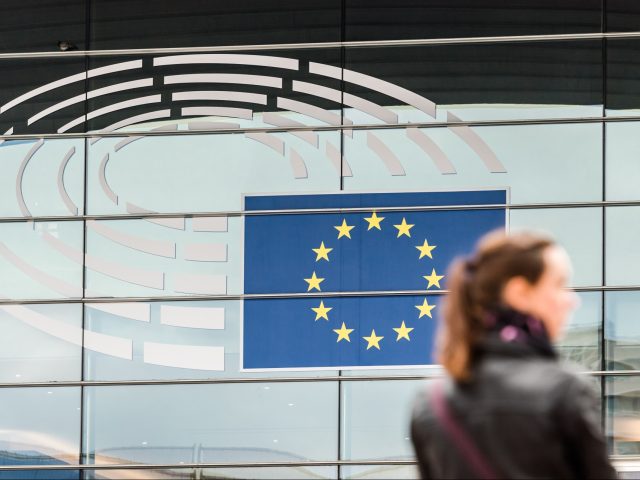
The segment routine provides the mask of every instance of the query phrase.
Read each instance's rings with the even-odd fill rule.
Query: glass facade
[[[567,249],[575,265],[573,282],[582,301],[558,350],[599,384],[603,402],[603,422],[612,455],[623,476],[640,471],[640,330],[635,319],[640,306],[640,196],[639,189],[640,109],[638,4],[623,0],[520,0],[516,2],[408,0],[240,1],[227,5],[203,1],[28,0],[0,5],[0,301],[0,478],[416,478],[408,428],[411,402],[422,383],[441,374],[439,367],[377,369],[243,370],[243,317],[250,294],[246,291],[245,221],[251,215],[267,215],[247,209],[246,196],[507,190],[505,221],[508,229],[534,228],[550,232]],[[379,289],[355,294],[380,300],[401,296],[435,305],[433,312],[415,317],[435,324],[442,292]],[[322,298],[308,291],[264,295],[267,300],[325,301],[350,296],[335,290]],[[328,319],[322,303],[314,309],[318,326]],[[309,213],[319,217],[336,209],[319,207]],[[373,210],[365,203],[357,214]]]

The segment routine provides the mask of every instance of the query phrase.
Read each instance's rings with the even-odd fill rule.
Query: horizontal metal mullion
[[[117,303],[164,302],[205,301],[235,301],[257,299],[280,299],[360,297],[385,296],[422,296],[443,295],[449,292],[445,289],[438,290],[399,290],[375,291],[327,292],[274,293],[265,294],[207,295],[136,297],[98,297],[64,298],[11,299],[0,299],[0,305],[36,304]],[[567,289],[578,292],[607,292],[630,291],[640,291],[640,285],[621,285],[617,286],[573,286]]]
[[[0,217],[0,223],[48,222],[59,221],[107,220],[137,220],[161,218],[190,218],[213,217],[239,217],[273,215],[343,214],[356,213],[369,213],[373,210],[380,212],[416,212],[466,210],[493,210],[497,209],[518,210],[545,209],[593,208],[602,207],[621,207],[640,206],[640,200],[620,200],[572,202],[550,202],[510,204],[476,204],[405,206],[383,207],[362,207],[303,209],[245,210],[231,211],[202,212],[150,213],[104,214],[93,214],[72,216],[68,215],[60,215],[21,217]],[[342,191],[348,194],[357,192]]]
[[[410,39],[402,40],[380,40],[292,43],[213,46],[187,47],[156,48],[116,49],[57,51],[16,52],[0,53],[0,59],[19,59],[52,58],[121,56],[142,55],[157,55],[189,53],[267,51],[288,50],[306,50],[350,48],[409,47],[413,46],[510,43],[533,42],[566,41],[581,41],[611,39],[631,39],[640,37],[640,32],[616,32],[610,33],[594,32],[590,33],[523,35],[435,38]]]
[[[0,383],[0,389],[39,388],[97,387],[154,386],[199,385],[234,384],[291,383],[338,382],[367,382],[390,381],[417,381],[443,377],[445,373],[442,367],[435,365],[420,368],[430,370],[419,375],[361,375],[278,377],[219,378],[195,379],[147,380],[101,380],[36,382]],[[582,371],[578,374],[598,377],[640,377],[640,370],[613,370],[609,371]]]
[[[573,124],[608,123],[640,121],[640,116],[626,115],[611,117],[567,117],[532,119],[476,120],[448,122],[422,122],[395,124],[373,124],[317,126],[265,127],[244,127],[209,130],[179,130],[171,132],[155,131],[91,132],[65,133],[45,133],[45,132],[25,134],[0,135],[0,140],[28,140],[51,139],[94,138],[108,138],[170,136],[195,135],[215,135],[257,133],[287,133],[312,131],[316,132],[354,130],[394,130],[410,128],[444,128],[464,126],[477,127]]]

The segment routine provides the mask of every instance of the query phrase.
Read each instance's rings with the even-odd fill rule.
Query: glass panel
[[[572,286],[594,286],[601,285],[602,277],[602,208],[550,208],[548,209],[526,209],[510,211],[510,230],[531,229],[549,233],[566,249],[572,261],[574,272]],[[606,239],[609,243],[609,235]]]
[[[629,115],[640,115],[639,89],[637,79],[640,72],[640,65],[637,60],[640,53],[640,41],[631,39],[608,39],[607,44],[607,58],[606,69],[607,73],[606,94],[606,116]],[[634,14],[624,16],[628,19],[637,18],[639,12],[636,5]],[[636,20],[634,28],[636,31],[638,24]]]
[[[336,382],[304,383],[285,383],[112,387],[92,387],[85,390],[85,419],[87,431],[85,449],[91,463],[123,463],[236,462],[269,461],[279,462],[309,460],[337,460],[338,426],[338,386]]]
[[[0,297],[14,299],[74,297],[82,297],[83,222],[73,221],[51,222],[21,222],[0,224]]]
[[[82,313],[80,304],[24,305],[6,305],[0,305],[0,323],[3,333],[0,337],[0,382],[74,381],[80,380],[82,359],[81,349],[82,335]]]
[[[84,139],[49,139],[47,140],[16,140],[0,141],[0,163],[1,167],[0,184],[0,216],[9,217],[17,217],[69,215],[74,216],[83,214],[84,202]]]
[[[408,39],[519,35],[577,33],[599,32],[601,27],[601,2],[597,0],[562,2],[551,2],[547,0],[526,0],[515,3],[489,2],[480,2],[472,0],[451,0],[444,2],[427,2],[419,0],[403,0],[399,1],[379,0],[347,0],[345,15],[347,41]]]
[[[606,403],[607,407],[606,424],[606,431],[611,447],[611,455],[640,455],[640,376],[634,376],[627,377],[606,377]]]
[[[606,15],[605,13],[607,32],[637,31],[640,20],[640,5],[635,0],[607,0],[604,4],[606,7]]]
[[[18,388],[2,389],[2,408],[0,412],[0,465],[50,465],[77,464],[79,456],[80,414],[80,388]],[[23,476],[0,472],[0,478],[79,478],[77,472],[71,471],[55,473],[26,471]]]
[[[213,3],[194,0],[173,1],[169,0],[155,1],[152,9],[145,0],[116,1],[112,0],[92,0],[91,25],[91,49],[100,49],[183,47],[219,45],[239,45],[339,41],[341,28],[341,3],[337,0],[310,1],[298,2],[294,0],[278,1],[251,0],[229,3]]]
[[[400,459],[412,459],[414,454],[409,432],[411,408],[419,390],[425,386],[426,381],[402,381],[342,382],[344,435],[342,446],[341,458],[348,460],[369,459],[383,460]]]
[[[640,178],[640,164],[637,160],[635,152],[640,150],[640,123],[634,122],[617,122],[606,124],[606,166],[607,170],[606,181],[606,200],[640,200],[640,194],[638,188],[638,178]]]
[[[347,49],[345,68],[345,117],[356,123],[372,124],[440,121],[445,122],[508,119],[537,119],[600,116],[602,112],[602,73],[600,40],[574,42],[544,42],[528,43],[425,46],[386,48]],[[337,73],[311,64],[311,70],[330,76]],[[393,86],[382,84],[378,80],[390,82]]]
[[[0,134],[21,134],[54,133],[63,125],[85,113],[84,95],[85,83],[87,72],[84,58],[78,57],[65,57],[58,56],[54,58],[24,59],[4,59],[0,61],[0,71],[12,73],[0,76]],[[49,38],[50,46],[44,50],[57,50],[57,40],[67,39],[65,34],[62,38]],[[27,30],[29,37],[34,36],[31,28]],[[33,6],[31,10],[35,12],[41,9]],[[101,75],[101,72],[90,72],[95,75]],[[60,10],[64,11],[64,5],[59,5]]]
[[[613,370],[640,369],[640,331],[638,331],[638,317],[640,298],[640,292],[634,291],[624,292],[606,292],[605,340],[606,344],[607,368]]]
[[[602,199],[602,127],[598,124],[566,124],[562,125],[544,125],[442,128],[402,128],[390,130],[357,130],[344,137],[344,157],[352,176],[344,176],[344,188],[348,190],[383,189],[398,190],[439,189],[463,190],[471,188],[510,188],[510,198],[513,203],[583,201],[598,201]]]
[[[84,50],[86,6],[86,0],[57,0],[53,2],[44,2],[40,0],[28,0],[19,2],[0,2],[0,27],[2,31],[2,40],[0,47],[0,52],[19,52],[52,51],[58,50],[58,41],[65,40],[72,42],[77,49]]]
[[[577,294],[580,300],[580,305],[569,322],[563,338],[556,346],[561,356],[572,363],[578,364],[580,369],[589,370],[601,370],[601,362],[600,334],[602,327],[602,292],[581,292]]]
[[[337,467],[330,467],[307,466],[301,467],[218,468],[176,469],[164,469],[108,470],[86,471],[85,478],[99,480],[119,480],[125,478],[174,480],[198,479],[205,480],[222,479],[257,479],[272,480],[321,479],[337,479]]]
[[[391,480],[400,479],[420,479],[418,468],[414,465],[347,465],[340,468],[340,479],[387,479]]]
[[[640,215],[640,207],[607,207],[606,212],[606,248],[605,253],[607,261],[606,276],[606,285],[635,285],[640,284],[640,274],[634,266],[640,261]]]

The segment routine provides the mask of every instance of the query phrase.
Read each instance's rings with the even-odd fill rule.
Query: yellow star
[[[344,236],[345,236],[351,239],[350,232],[355,226],[351,226],[347,225],[346,220],[347,219],[343,219],[342,225],[338,226],[334,226],[334,228],[338,230],[339,233],[338,238],[339,239]]]
[[[325,278],[318,278],[316,275],[315,271],[314,271],[311,278],[305,278],[304,280],[309,284],[307,292],[315,288],[319,291],[321,290],[320,287],[320,283],[325,280],[323,279]]]
[[[368,337],[363,337],[363,340],[364,339],[368,342],[367,349],[368,350],[372,347],[374,347],[380,350],[379,342],[385,337],[381,336],[376,336],[375,331],[376,330],[372,330],[371,335]]]
[[[393,330],[397,332],[398,336],[396,341],[398,341],[403,338],[405,338],[409,341],[410,341],[409,334],[414,328],[407,328],[404,321],[403,321],[400,328],[393,328]]]
[[[327,313],[331,310],[332,310],[332,307],[325,307],[323,303],[323,301],[322,300],[319,306],[314,308],[314,307],[311,308],[316,314],[315,320],[317,321],[318,319],[323,318],[329,321]]]
[[[407,224],[406,219],[403,217],[401,224],[393,226],[398,229],[398,233],[397,238],[398,238],[403,235],[410,237],[410,229],[415,225],[413,224]]]
[[[423,304],[421,305],[416,305],[415,308],[416,308],[420,311],[419,318],[421,318],[426,315],[430,318],[433,318],[431,312],[431,310],[435,308],[435,305],[429,305],[427,300],[425,297]]]
[[[346,326],[344,322],[343,321],[341,329],[334,329],[332,330],[338,334],[337,342],[338,342],[344,339],[350,342],[349,334],[354,331],[351,329],[346,328]]]
[[[365,220],[369,223],[368,228],[367,230],[371,230],[372,228],[376,228],[379,230],[381,230],[380,222],[386,217],[378,217],[375,211],[374,211],[371,216],[372,217],[365,217],[364,220]]]
[[[323,242],[322,241],[320,247],[316,249],[317,248],[311,249],[317,254],[316,261],[316,262],[323,258],[329,262],[328,253],[334,249],[332,248],[327,248],[325,247]]]
[[[427,256],[432,259],[432,253],[431,255],[432,250],[436,248],[436,246],[430,246],[427,241],[425,238],[423,246],[416,246],[416,247],[420,252],[419,260],[425,256]]]
[[[434,285],[441,289],[439,281],[445,276],[441,275],[437,275],[435,269],[432,269],[432,273],[431,274],[427,276],[423,276],[428,282],[427,290],[428,289]]]

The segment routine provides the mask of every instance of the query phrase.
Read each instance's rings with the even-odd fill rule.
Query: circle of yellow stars
[[[333,227],[338,231],[336,240],[351,239],[351,232],[357,226],[348,224],[346,218],[343,218],[341,224]],[[310,249],[316,254],[315,262],[330,261],[329,255],[334,249],[326,245],[323,239],[317,248]],[[374,230],[382,231],[382,223],[385,219],[373,211],[369,216],[362,219],[367,222],[367,231]],[[329,313],[333,308],[325,305],[324,300],[320,300],[319,306],[310,308],[315,314],[315,321],[322,320],[329,321]],[[408,327],[403,319],[400,326],[391,329],[396,333],[396,342],[403,340],[410,341],[410,334],[415,327]],[[438,246],[429,244],[427,239],[424,239],[422,244],[414,247],[419,251],[418,261],[426,257],[433,259],[433,251]],[[336,342],[346,341],[351,343],[351,334],[356,330],[348,327],[343,320],[340,328],[332,330],[337,334]],[[397,230],[397,238],[406,237],[411,238],[411,229],[416,225],[408,223],[404,216],[401,222],[392,226]],[[309,278],[303,278],[307,285],[307,293],[313,290],[322,291],[321,284],[326,278],[319,278],[314,270]],[[380,350],[380,343],[385,337],[377,334],[373,328],[370,334],[361,338],[367,342],[367,350],[373,348]],[[418,312],[418,319],[425,317],[433,318],[432,312],[436,305],[430,305],[426,297],[421,305],[414,305]],[[426,291],[433,287],[441,288],[440,282],[445,275],[438,275],[434,267],[431,274],[422,276],[427,282]]]

